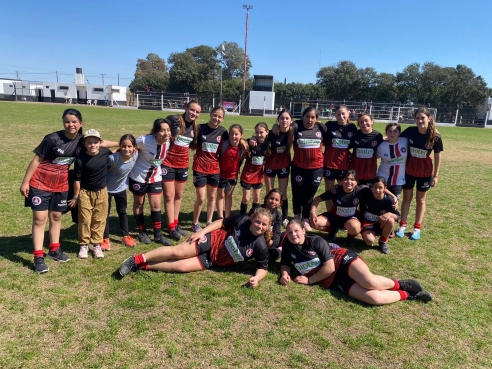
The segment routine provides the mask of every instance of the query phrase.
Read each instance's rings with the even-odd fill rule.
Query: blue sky
[[[73,82],[75,67],[81,67],[90,83],[101,83],[101,74],[105,74],[105,83],[117,84],[116,76],[120,73],[120,85],[128,85],[133,77],[137,59],[146,57],[150,51],[167,60],[170,53],[183,51],[187,48],[201,45],[218,46],[223,41],[234,41],[244,48],[246,12],[241,5],[250,3],[248,54],[252,62],[251,74],[270,74],[278,81],[314,83],[320,67],[333,65],[342,60],[352,60],[359,68],[372,67],[379,72],[397,73],[411,63],[431,61],[443,66],[465,65],[484,78],[488,85],[492,88],[492,33],[489,26],[492,19],[492,1],[486,0],[451,1],[437,0],[372,0],[268,1],[264,0],[196,1],[127,1],[57,1],[7,0],[2,5],[2,30],[0,34],[0,78],[15,78],[17,70],[24,80],[53,81],[58,70],[60,81]]]

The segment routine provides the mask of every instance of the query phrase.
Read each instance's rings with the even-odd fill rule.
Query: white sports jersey
[[[386,178],[388,186],[405,185],[405,170],[408,151],[408,139],[404,137],[400,137],[397,143],[393,144],[388,143],[388,141],[384,141],[378,146],[377,155],[381,159],[381,163],[377,175]]]
[[[145,136],[141,136],[136,139],[136,142],[139,154],[136,162],[129,176],[132,179],[141,183],[151,183],[160,182],[162,179],[161,163],[165,160],[170,145],[169,141],[161,145],[157,143],[153,135],[147,135]]]

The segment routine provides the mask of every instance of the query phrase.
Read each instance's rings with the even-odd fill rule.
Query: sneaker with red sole
[[[129,235],[122,237],[122,242],[124,245],[124,246],[132,248],[136,246],[136,243],[134,239]]]
[[[111,247],[109,238],[104,238],[101,244],[100,245],[102,250],[104,251],[108,251],[112,248],[110,248],[110,245]]]

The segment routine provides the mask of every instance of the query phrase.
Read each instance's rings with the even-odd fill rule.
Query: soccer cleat
[[[345,246],[350,247],[354,246],[355,244],[355,238],[351,237],[346,237],[345,242]]]
[[[390,252],[390,250],[386,242],[379,241],[379,245],[380,251],[384,254],[389,254]]]
[[[123,277],[131,273],[132,272],[137,272],[139,269],[137,265],[133,256],[131,256],[122,263],[119,268],[119,274]]]
[[[129,235],[122,237],[122,243],[127,247],[128,247],[132,248],[136,246],[136,243],[134,239]]]
[[[104,254],[101,248],[101,245],[97,244],[99,245],[94,245],[93,250],[93,254],[95,258],[104,258]]]
[[[303,217],[302,222],[303,225],[305,230],[309,232],[313,231],[312,230],[312,227],[311,227],[308,219],[304,219]]]
[[[169,234],[170,238],[174,240],[175,241],[179,241],[183,236],[176,230],[172,230],[168,232],[170,233]]]
[[[163,235],[162,234],[159,236],[154,236],[154,242],[163,244],[165,246],[171,246],[172,244],[172,242]]]
[[[197,224],[192,224],[191,226],[191,230],[194,232],[198,232],[202,230],[202,227],[198,224],[200,223],[195,223]]]
[[[410,237],[413,240],[419,240],[420,238],[420,233],[421,233],[420,229],[414,228],[414,229]]]
[[[49,269],[46,264],[45,261],[44,257],[39,256],[35,256],[37,257],[34,257],[34,269],[37,273],[41,274],[45,273],[49,271]]]
[[[433,300],[432,299],[432,295],[428,292],[424,290],[417,292],[409,292],[409,294],[408,299],[413,300],[420,300],[426,302]]]
[[[66,262],[70,261],[70,258],[65,254],[63,252],[60,247],[57,250],[53,251],[49,251],[47,255],[48,258],[55,260],[59,262]]]
[[[406,227],[404,226],[400,226],[395,234],[397,237],[402,238],[403,238],[406,230]]]
[[[409,292],[418,292],[423,291],[423,288],[419,282],[413,279],[409,279],[405,280],[398,280],[398,282],[400,286],[400,290],[406,291]]]
[[[147,245],[151,243],[151,241],[149,235],[145,232],[140,232],[138,236],[139,241]]]
[[[82,259],[86,259],[88,258],[88,254],[89,248],[87,245],[81,245],[80,248],[80,250],[78,254],[78,258]]]
[[[110,243],[109,238],[104,238],[100,246],[103,251],[109,251],[110,249]]]
[[[184,236],[188,233],[178,225],[177,224],[175,230],[183,236]]]

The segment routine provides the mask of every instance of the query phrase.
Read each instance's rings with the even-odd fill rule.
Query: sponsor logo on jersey
[[[310,260],[302,262],[296,263],[294,263],[295,268],[303,275],[309,272],[317,267],[321,264],[319,258],[315,258]]]
[[[395,158],[388,160],[388,163],[396,164],[406,162],[406,157],[398,157],[396,158]]]
[[[410,152],[411,156],[412,156],[416,158],[426,158],[427,156],[427,150],[425,150],[413,147],[410,147]]]
[[[162,168],[162,175],[167,175],[168,173],[168,172],[167,168]]]
[[[238,247],[233,237],[229,236],[225,241],[225,246],[230,255],[234,261],[235,262],[244,261],[244,257],[242,256]]]
[[[285,146],[278,146],[276,150],[276,152],[280,154],[284,153],[285,149]]]
[[[53,164],[62,165],[71,165],[75,159],[75,157],[58,157],[52,161]]]
[[[206,152],[215,153],[217,152],[219,144],[213,143],[203,142],[202,145],[202,151]]]
[[[246,255],[247,257],[251,257],[251,256],[253,253],[253,249],[250,249],[246,250]]]
[[[379,220],[379,216],[368,212],[365,212],[364,214],[364,218],[370,221],[371,221],[375,222]]]
[[[140,191],[141,186],[140,185],[135,183],[134,185],[133,183],[133,189],[138,191],[139,189]]]
[[[34,196],[32,199],[32,204],[36,206],[40,204],[41,204],[42,201],[40,197],[38,196]]]
[[[337,138],[333,138],[332,141],[332,147],[335,148],[347,149],[349,147],[350,141],[351,140]]]
[[[321,140],[317,139],[303,139],[299,138],[297,141],[298,145],[299,148],[304,149],[315,148],[319,148],[321,144]]]
[[[295,177],[295,178],[297,182],[301,182],[303,178],[299,175]]]
[[[347,217],[354,216],[356,212],[357,206],[351,207],[345,207],[337,206],[336,213],[336,215],[343,217]]]
[[[263,165],[264,161],[264,156],[253,156],[251,159],[251,163],[254,165]]]
[[[356,157],[361,158],[372,158],[374,153],[374,150],[369,148],[357,148],[356,151]]]
[[[189,147],[190,143],[194,140],[191,138],[180,135],[178,135],[174,141],[174,144],[181,147]],[[190,132],[193,133],[193,132],[194,131]],[[193,134],[192,135],[193,137]]]

